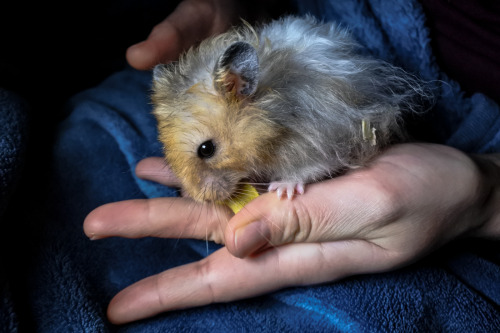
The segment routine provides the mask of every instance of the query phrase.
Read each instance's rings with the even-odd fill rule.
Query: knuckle
[[[208,301],[207,303],[213,303],[219,301],[219,296],[218,298],[217,289],[213,286],[215,286],[215,278],[214,274],[213,267],[209,259],[205,258],[195,264],[196,266],[197,275],[201,282],[201,286],[203,286],[205,296]]]
[[[294,216],[297,222],[297,231],[295,235],[295,239],[300,242],[306,241],[310,239],[313,229],[314,224],[312,218],[311,219],[310,207],[306,205],[301,201],[297,201],[297,202],[294,206]]]
[[[403,214],[404,202],[406,195],[400,191],[400,187],[395,186],[393,182],[389,182],[383,179],[374,179],[372,178],[369,185],[370,191],[365,201],[367,208],[366,212],[369,216],[372,227],[376,228],[383,224],[383,225],[391,223],[396,220]]]
[[[294,242],[304,242],[310,239],[312,228],[312,220],[309,211],[309,207],[299,200],[288,201],[288,208],[280,210],[282,215],[278,220],[278,224],[273,224],[276,229],[280,228],[279,232],[280,236],[278,241],[282,244]]]
[[[228,224],[229,219],[231,215],[229,208],[222,206],[217,205],[213,205],[206,212],[207,216],[206,235],[207,241],[212,241],[218,244],[225,244],[224,231]]]
[[[392,186],[380,180],[375,181],[376,194],[375,203],[382,216],[381,217],[391,216],[400,211],[405,195],[399,190],[397,186]]]

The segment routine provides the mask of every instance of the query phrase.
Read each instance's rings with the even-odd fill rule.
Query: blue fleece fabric
[[[91,210],[104,203],[120,200],[175,195],[174,190],[136,178],[133,171],[138,161],[145,157],[162,155],[148,97],[151,79],[151,73],[127,69],[115,74],[95,88],[75,96],[68,105],[68,115],[59,128],[53,151],[48,189],[44,190],[44,196],[28,201],[27,211],[39,227],[31,245],[32,259],[24,265],[25,274],[13,294],[4,292],[0,325],[9,324],[13,331],[26,320],[40,332],[357,332],[428,332],[438,331],[461,332],[488,332],[500,330],[500,247],[498,242],[459,241],[412,265],[393,272],[354,277],[326,285],[287,289],[253,299],[162,314],[156,317],[117,327],[107,323],[105,313],[108,302],[119,290],[142,278],[182,264],[201,259],[218,247],[204,241],[169,239],[110,239],[90,241],[83,234],[82,221]],[[470,152],[500,152],[500,116],[498,106],[479,93],[466,99],[456,83],[450,81],[434,62],[422,10],[417,1],[332,1],[300,2],[301,13],[310,12],[323,19],[334,19],[351,28],[357,39],[373,54],[405,67],[429,80],[441,80],[439,100],[429,124],[440,131],[443,142]]]
[[[21,169],[23,165],[27,138],[27,103],[17,95],[10,91],[0,88],[0,217],[5,209],[18,179],[21,175]]]
[[[24,163],[28,129],[27,116],[27,104],[17,95],[10,91],[0,88],[0,228],[6,231],[6,224],[11,222],[3,218],[3,214],[7,208],[17,184],[21,176]],[[5,329],[11,331],[17,328],[18,319],[14,307],[10,281],[3,272],[8,266],[5,261],[3,255],[0,255],[0,330]],[[0,232],[1,252],[9,249],[2,245],[6,242],[6,238],[11,236],[8,233]]]

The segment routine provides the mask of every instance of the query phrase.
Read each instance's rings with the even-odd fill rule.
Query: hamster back
[[[256,28],[245,25],[204,41],[197,47],[186,52],[178,62],[157,66],[154,71],[153,95],[154,113],[158,121],[159,138],[165,148],[166,160],[182,182],[183,188],[195,199],[201,201],[225,200],[236,192],[241,182],[283,182],[300,184],[317,181],[337,174],[350,167],[363,165],[378,152],[390,143],[405,139],[401,118],[405,112],[416,112],[428,100],[429,94],[424,84],[413,76],[385,62],[361,55],[356,44],[347,31],[332,23],[320,23],[310,17],[300,18],[290,16]]]

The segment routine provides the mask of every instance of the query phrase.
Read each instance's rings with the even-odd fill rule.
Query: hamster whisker
[[[196,201],[194,201],[190,204],[189,211],[188,220],[194,219],[195,221],[193,228],[193,233],[195,233],[197,228],[204,209],[204,205],[200,206]],[[198,209],[198,212],[195,211]]]
[[[201,207],[194,201],[192,201],[187,208],[188,213],[187,220],[188,222],[195,218],[194,229],[195,231],[203,212],[203,207]],[[172,251],[167,255],[172,256],[176,255],[175,251],[179,248],[179,244],[186,238],[185,236],[188,230],[186,226],[185,228],[181,228],[177,235],[173,235],[169,238],[173,241],[172,247]],[[171,197],[172,200],[169,204],[168,210],[172,209],[175,205],[175,201],[182,199],[181,197]],[[189,226],[193,225],[191,222]],[[198,208],[198,213],[197,211]]]
[[[241,185],[250,185],[254,187],[257,191],[259,194],[266,193],[267,191],[267,189],[270,183],[268,182],[253,182],[243,181],[239,181],[238,184]],[[238,190],[245,190],[238,187],[237,191]]]
[[[244,185],[244,184],[249,185],[256,186],[254,185],[258,186],[260,185],[265,186],[271,184],[268,182],[243,182],[241,180],[238,184]]]
[[[196,221],[194,227],[193,233],[195,233],[196,229],[198,226],[201,219],[201,217],[203,213],[208,214],[209,209],[211,208],[208,206],[212,204],[210,202],[205,201],[207,190],[208,192],[207,186],[204,186],[202,190],[199,194],[199,198],[194,198],[193,205],[199,207],[199,212],[196,218],[195,217]],[[205,235],[206,251],[206,255],[210,254],[209,253],[208,236],[208,226],[209,225],[205,224]],[[195,200],[197,199],[201,199],[201,203],[200,205],[200,200]]]
[[[223,235],[226,226],[223,225],[223,221],[220,214],[221,214],[220,206],[212,202],[213,206],[214,204],[215,215],[216,213],[216,218],[218,222],[219,232],[220,230],[221,235]],[[207,240],[208,242],[208,239]]]
[[[228,220],[224,226],[224,221],[222,217],[221,216],[222,212],[220,204],[218,204],[214,201],[210,201],[210,204],[213,205],[213,208],[215,212],[215,217],[218,223],[220,233],[221,233],[222,236],[224,233],[225,228],[227,227],[227,224]],[[207,234],[206,238],[207,246],[207,252],[208,250],[208,225],[207,228]],[[215,191],[215,187],[216,185],[212,183],[211,185],[212,187],[211,189],[213,193]],[[222,188],[219,183],[217,186],[218,188]],[[223,190],[227,192],[225,189]]]

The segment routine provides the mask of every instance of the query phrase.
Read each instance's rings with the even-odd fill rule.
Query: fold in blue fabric
[[[37,332],[355,332],[420,332],[424,331],[483,332],[500,331],[500,245],[494,242],[459,241],[410,266],[391,272],[354,277],[323,285],[288,289],[252,299],[161,314],[156,317],[121,326],[113,326],[107,321],[105,313],[108,302],[119,291],[137,280],[179,265],[199,260],[219,247],[209,242],[179,239],[110,239],[91,241],[82,233],[82,221],[91,210],[105,203],[121,200],[175,195],[175,190],[137,178],[134,173],[136,163],[147,156],[162,156],[149,99],[151,73],[127,69],[113,75],[98,86],[74,97],[68,105],[68,115],[59,128],[53,152],[49,186],[43,199],[37,198],[27,204],[40,225],[39,239],[33,249],[33,259],[28,268],[24,303],[16,302],[26,318],[28,312]],[[368,52],[402,66],[426,79],[439,81],[440,97],[432,113],[432,124],[442,133],[442,142],[470,152],[491,152],[500,150],[500,122],[498,106],[479,93],[467,99],[461,92],[459,85],[449,80],[434,62],[422,10],[417,1],[336,1],[326,2],[299,2],[301,13],[309,12],[323,19],[336,20],[349,28]],[[15,318],[15,307],[9,306],[4,311]]]

